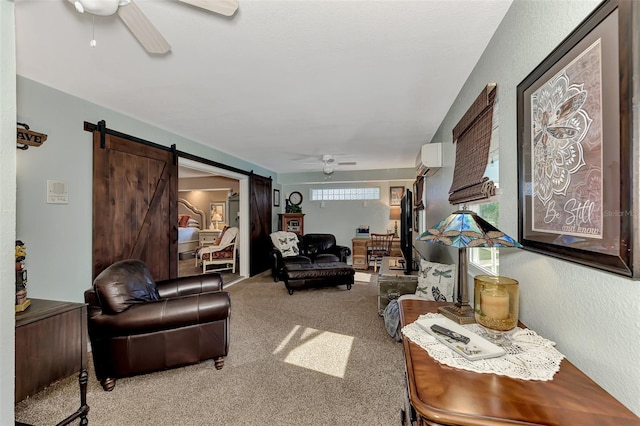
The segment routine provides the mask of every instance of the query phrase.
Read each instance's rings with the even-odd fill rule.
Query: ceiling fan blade
[[[231,16],[235,13],[238,8],[238,0],[179,0],[179,1],[201,8],[226,16]]]
[[[336,164],[341,165],[356,165],[357,163],[353,161],[349,162],[339,162]]]
[[[155,54],[163,54],[168,53],[171,49],[170,45],[146,16],[132,0],[128,5],[119,6],[117,11],[118,15],[147,52]]]

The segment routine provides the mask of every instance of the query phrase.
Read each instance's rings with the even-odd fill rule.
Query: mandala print
[[[567,188],[571,185],[571,176],[585,164],[582,142],[593,120],[589,116],[583,107],[587,98],[587,93],[583,88],[584,84],[571,84],[565,72],[550,81],[531,97],[532,108],[533,171],[534,194],[545,206],[554,195],[566,195]]]
[[[602,170],[598,167],[591,167],[586,173],[583,182],[577,183],[574,187],[572,193],[572,197],[577,200],[595,200],[596,205],[594,206],[594,210],[601,210],[601,199],[600,195],[602,186]]]

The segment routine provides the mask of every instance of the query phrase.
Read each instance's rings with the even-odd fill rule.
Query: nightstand
[[[209,245],[213,245],[221,233],[223,231],[219,230],[215,230],[207,229],[205,230],[201,230],[199,233],[199,245],[202,246]]]

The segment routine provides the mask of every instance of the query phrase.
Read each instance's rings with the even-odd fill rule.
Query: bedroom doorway
[[[249,176],[188,159],[178,157],[178,214],[195,217],[197,222],[191,221],[191,229],[179,226],[178,261],[179,276],[202,274],[202,268],[196,261],[195,248],[218,237],[225,226],[238,226],[236,266],[235,274],[230,270],[221,271],[224,284],[249,276],[249,266],[246,260],[249,259],[249,197]]]

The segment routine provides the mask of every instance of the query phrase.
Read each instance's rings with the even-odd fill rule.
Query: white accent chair
[[[196,256],[196,266],[202,265],[202,274],[231,269],[234,274],[236,270],[237,248],[236,250],[237,241],[238,227],[231,227],[223,231],[219,244],[215,245],[205,246],[198,249]],[[219,267],[208,269],[206,268],[212,265],[218,265]]]

